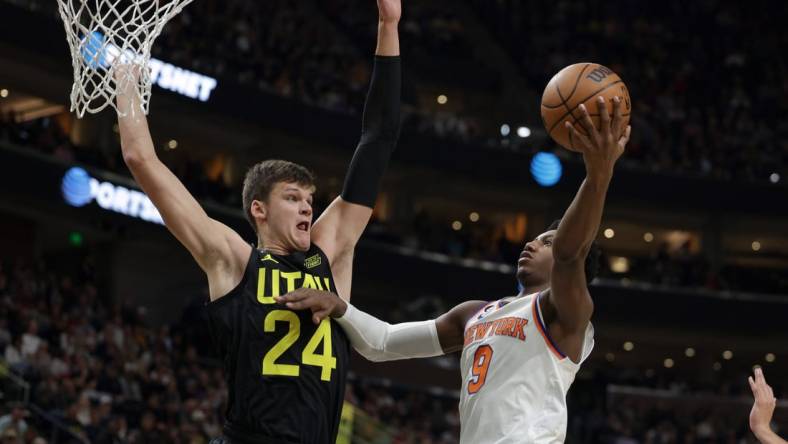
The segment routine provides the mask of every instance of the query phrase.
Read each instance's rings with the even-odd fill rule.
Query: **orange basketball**
[[[621,100],[621,111],[625,121],[625,126],[629,122],[631,110],[631,103],[628,89],[619,76],[607,67],[593,63],[579,63],[568,66],[557,73],[548,83],[543,93],[541,105],[541,114],[544,126],[549,134],[558,144],[572,151],[577,151],[569,132],[566,128],[564,122],[571,121],[579,132],[585,133],[584,128],[577,123],[581,115],[578,105],[584,104],[597,128],[599,128],[599,113],[597,98],[602,95],[607,101],[607,111],[612,117],[613,97],[618,96]]]

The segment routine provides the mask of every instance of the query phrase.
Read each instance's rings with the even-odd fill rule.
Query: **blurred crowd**
[[[783,81],[788,67],[781,50],[788,41],[782,26],[787,13],[716,0],[688,4],[678,0],[641,7],[634,4],[608,3],[600,7],[578,0],[565,0],[548,6],[538,1],[500,0],[471,0],[479,17],[521,68],[528,86],[543,85],[562,67],[580,60],[605,61],[625,78],[635,104],[634,131],[625,162],[655,171],[676,172],[733,180],[769,181],[788,177],[788,123],[779,117],[788,111],[788,83]],[[155,49],[177,62],[220,76],[230,74],[243,83],[255,83],[263,89],[330,109],[347,112],[359,112],[369,75],[369,56],[374,40],[376,10],[373,2],[357,7],[343,0],[317,4],[306,2],[222,2],[210,0],[192,4],[166,28]],[[454,77],[485,63],[475,58],[472,40],[458,14],[444,3],[415,2],[409,5],[401,23],[403,51],[415,59],[414,70],[429,80],[429,71],[440,71],[440,66],[429,67],[430,60],[437,64],[466,60]],[[480,131],[499,128],[482,112],[429,112],[406,113],[405,128],[452,139],[461,144],[481,144],[491,136]],[[761,37],[756,41],[747,37],[756,33]],[[451,83],[451,77],[437,83]]]
[[[229,78],[243,85],[253,85],[266,92],[296,99],[310,105],[344,113],[359,114],[362,110],[370,76],[377,31],[377,11],[375,2],[360,4],[339,0],[328,2],[291,2],[286,0],[226,2],[207,0],[192,3],[166,27],[153,48],[153,55],[185,67],[220,78]],[[401,25],[403,51],[426,58],[436,55],[460,58],[469,52],[469,42],[463,39],[462,24],[455,14],[442,8],[430,7],[429,2],[415,2]],[[448,112],[431,113],[414,106],[410,87],[405,85],[404,128],[441,137],[451,137],[467,143],[477,131],[473,119]]]
[[[173,324],[156,328],[146,325],[144,313],[139,307],[115,305],[97,282],[94,259],[80,252],[77,257],[5,263],[0,265],[0,346],[3,364],[31,384],[30,406],[7,398],[0,414],[0,442],[7,444],[41,444],[49,441],[53,421],[61,425],[58,442],[129,443],[205,443],[220,433],[226,394],[222,371],[211,358],[212,352],[203,326],[204,316],[198,297]],[[747,402],[727,408],[705,402],[697,394],[743,399],[748,395],[745,376],[741,371],[716,373],[714,377],[691,380],[689,374],[598,365],[586,368],[570,392],[568,442],[596,444],[663,443],[753,443],[746,424]],[[459,428],[456,392],[436,392],[353,375],[345,399],[356,407],[353,436],[386,440],[369,442],[456,444]],[[610,394],[610,385],[662,390],[663,396],[649,397]],[[4,393],[8,396],[7,379],[0,378]],[[775,396],[782,397],[782,389],[777,382]],[[56,270],[50,263],[62,264]]]
[[[153,56],[164,58],[172,63],[220,78],[230,78],[242,84],[254,85],[265,91],[288,97],[292,97],[312,105],[343,112],[355,112],[361,107],[368,82],[371,55],[361,57],[351,41],[335,30],[331,23],[321,19],[310,2],[292,2],[287,0],[226,2],[218,0],[207,0],[193,3],[170,22],[154,45]]]
[[[107,296],[98,290],[92,259],[88,257],[80,263],[78,270],[64,274],[53,271],[44,260],[31,263],[19,262],[0,265],[0,339],[4,364],[31,384],[30,400],[44,413],[34,415],[18,406],[12,406],[10,415],[17,420],[6,424],[0,418],[0,427],[14,428],[19,440],[12,443],[39,443],[35,439],[51,437],[50,422],[43,420],[44,416],[60,424],[72,434],[60,430],[61,442],[76,442],[80,439],[95,443],[205,443],[208,437],[220,434],[222,406],[226,397],[221,369],[202,365],[196,346],[185,342],[183,332],[169,327],[149,328],[143,324],[136,308],[109,305]]]
[[[633,136],[625,157],[627,162],[637,160],[645,169],[708,176],[724,179],[750,180],[766,183],[774,172],[786,178],[788,162],[788,122],[781,117],[788,111],[787,59],[783,50],[788,40],[783,24],[788,17],[786,10],[718,0],[687,2],[676,0],[643,3],[625,2],[587,2],[580,0],[563,0],[547,4],[536,0],[471,0],[477,13],[520,66],[528,82],[533,85],[543,85],[564,66],[581,61],[598,61],[619,73],[627,84],[633,101]]]
[[[491,92],[463,77],[466,72],[495,64],[477,58],[482,53],[456,9],[467,8],[519,66],[527,87],[536,96],[554,73],[568,64],[586,60],[600,61],[622,75],[634,100],[633,136],[623,163],[655,171],[766,183],[788,179],[788,124],[782,117],[788,110],[788,88],[784,50],[788,37],[782,25],[788,17],[784,8],[750,8],[747,4],[714,0],[687,3],[680,0],[645,4],[610,2],[599,5],[578,0],[563,0],[549,4],[534,0],[467,0],[462,5],[422,0],[407,4],[401,25],[403,52],[409,54],[414,75],[406,75],[406,105],[403,122],[405,130],[446,139],[465,148],[509,144],[514,136],[501,139],[491,110],[426,111],[413,91],[423,82],[430,85],[424,91],[462,79],[462,86],[472,94],[500,94],[500,89]],[[377,13],[374,1],[354,3],[344,0],[291,2],[286,0],[225,2],[218,0],[202,0],[189,5],[167,25],[153,47],[153,55],[206,74],[229,79],[316,106],[344,113],[359,113],[368,82]],[[36,0],[27,6],[34,9],[49,8],[54,14],[54,6]],[[509,116],[515,122],[524,116]]]
[[[394,444],[452,444],[457,443],[459,434],[459,413],[457,408],[458,400],[453,394],[441,394],[429,393],[423,388],[404,387],[387,380],[375,380],[356,378],[345,399],[359,409],[358,419],[354,421],[353,435],[358,438],[356,442],[384,442]]]

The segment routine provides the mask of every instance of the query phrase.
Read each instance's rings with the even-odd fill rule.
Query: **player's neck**
[[[518,297],[526,296],[532,294],[540,292],[549,288],[549,284],[542,284],[540,285],[526,285],[522,287],[522,289],[518,295]]]
[[[266,241],[259,236],[257,242],[258,248],[277,255],[284,256],[290,255],[292,252],[280,243],[270,241]]]

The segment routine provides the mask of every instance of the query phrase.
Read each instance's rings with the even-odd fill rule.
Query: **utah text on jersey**
[[[319,290],[331,291],[330,280],[328,277],[321,277],[300,271],[294,271],[288,272],[277,269],[269,269],[265,267],[260,267],[258,271],[257,292],[257,299],[262,304],[272,304],[276,303],[274,298],[295,290],[299,288],[309,288]]]

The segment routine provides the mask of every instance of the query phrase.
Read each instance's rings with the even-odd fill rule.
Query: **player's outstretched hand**
[[[581,114],[579,123],[584,131],[579,131],[569,120],[564,124],[570,132],[573,139],[579,141],[577,145],[583,155],[588,173],[607,173],[612,174],[614,164],[623,153],[630,136],[631,129],[629,125],[624,126],[624,121],[621,114],[621,97],[613,97],[613,116],[612,121],[608,112],[604,97],[600,96],[597,100],[597,110],[599,115],[600,127],[596,128],[587,108],[582,103],[579,107]]]
[[[387,23],[396,23],[400,21],[402,8],[401,7],[401,0],[377,0],[378,7],[379,13],[379,21]]]
[[[289,293],[283,296],[275,298],[276,302],[283,305],[292,310],[304,310],[308,309],[312,311],[312,319],[315,324],[319,324],[325,317],[341,317],[347,309],[347,304],[335,294],[330,292],[306,288],[302,288]]]
[[[751,429],[756,436],[765,432],[771,432],[769,427],[776,404],[776,400],[771,387],[767,384],[761,368],[759,367],[754,369],[754,379],[751,375],[748,379],[754,398],[754,403],[750,414],[749,421]]]

